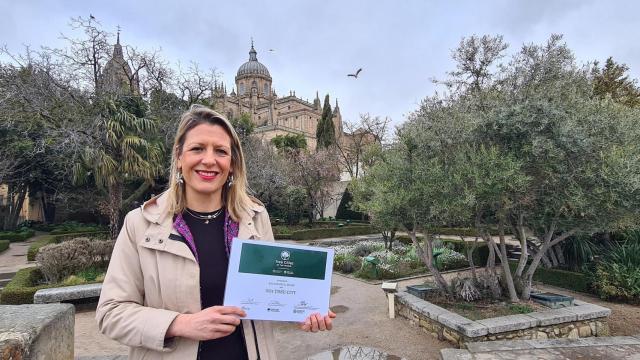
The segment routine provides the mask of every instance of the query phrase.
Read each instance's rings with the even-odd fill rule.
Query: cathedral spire
[[[117,29],[117,41],[114,47],[113,56],[113,58],[118,59],[123,59],[123,54],[122,47],[120,43],[120,27],[118,24]]]
[[[257,61],[257,53],[254,47],[254,42],[252,37],[251,39],[251,48],[249,53],[250,55],[249,61]]]

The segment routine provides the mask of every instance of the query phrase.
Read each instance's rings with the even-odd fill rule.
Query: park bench
[[[82,300],[94,298],[98,298],[100,295],[102,284],[100,283],[93,284],[89,284],[43,289],[38,290],[34,295],[34,304],[58,303],[76,300]]]

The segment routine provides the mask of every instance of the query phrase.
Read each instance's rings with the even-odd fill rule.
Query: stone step
[[[501,359],[508,360],[516,360],[524,358],[539,359],[609,359],[613,360],[632,359],[640,350],[640,337],[618,336],[616,337],[592,337],[576,339],[523,340],[492,341],[472,343],[468,344],[467,349],[441,349],[441,359],[447,360]]]
[[[16,272],[8,272],[6,273],[0,273],[0,281],[7,279],[12,279],[16,274]]]
[[[2,288],[8,284],[11,280],[12,279],[3,279],[1,280],[0,281],[0,288]]]

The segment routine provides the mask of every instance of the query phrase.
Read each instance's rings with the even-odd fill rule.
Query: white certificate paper
[[[224,300],[224,305],[241,307],[247,314],[246,319],[301,322],[313,313],[328,314],[334,253],[333,249],[261,241],[234,239],[230,256]]]

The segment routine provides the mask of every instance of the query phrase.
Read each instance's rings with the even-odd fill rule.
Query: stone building
[[[235,77],[235,86],[229,94],[224,84],[216,85],[214,89],[211,104],[212,108],[225,115],[230,119],[239,117],[244,113],[249,114],[255,126],[254,134],[260,137],[266,142],[278,135],[295,134],[303,134],[307,141],[308,148],[312,150],[316,149],[316,128],[322,114],[322,103],[317,92],[313,103],[304,100],[296,96],[295,91],[291,91],[288,95],[278,97],[272,86],[272,78],[267,67],[258,61],[257,52],[252,43],[249,53],[249,60],[240,66]],[[343,133],[341,115],[337,100],[333,112],[333,120],[337,140],[341,141]]]
[[[120,34],[118,30],[117,37],[117,41],[114,47],[112,56],[105,65],[103,70],[99,78],[99,87],[98,91],[116,95],[140,95],[139,84],[139,80],[137,75],[133,74],[130,65],[124,57],[123,49],[120,43]]]

